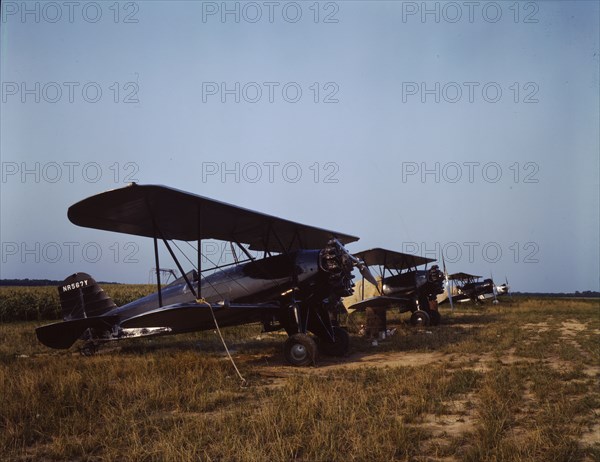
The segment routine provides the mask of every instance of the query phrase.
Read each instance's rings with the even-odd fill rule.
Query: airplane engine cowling
[[[339,297],[344,297],[352,295],[354,285],[352,281],[354,277],[352,273],[353,267],[353,261],[348,251],[336,240],[330,240],[325,248],[320,251],[319,258],[319,266],[322,271],[326,273],[328,281],[333,293]]]
[[[424,286],[426,290],[430,296],[434,296],[440,294],[444,292],[444,275],[439,269],[438,265],[434,265],[426,272],[427,276],[427,281]]]
[[[480,291],[485,294],[493,294],[494,292],[494,285],[493,280],[488,278],[484,280],[482,285]]]

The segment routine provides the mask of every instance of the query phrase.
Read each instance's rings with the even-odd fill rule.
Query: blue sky
[[[146,184],[163,184],[293,220],[360,236],[361,240],[349,247],[354,251],[377,246],[437,257],[444,251],[451,271],[467,271],[509,280],[515,290],[552,291],[599,290],[599,236],[599,3],[591,1],[491,2],[400,2],[382,1],[298,2],[140,2],[3,2],[0,40],[2,96],[0,117],[2,278],[63,278],[74,271],[86,271],[99,280],[145,282],[154,263],[150,240],[76,227],[65,216],[70,205],[90,195],[121,186],[133,179]]]

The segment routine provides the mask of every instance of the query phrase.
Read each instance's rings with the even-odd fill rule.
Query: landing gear
[[[425,311],[421,310],[417,310],[412,313],[410,320],[411,325],[419,327],[425,327],[430,325],[430,316]]]
[[[435,310],[430,310],[428,313],[430,319],[430,323],[432,326],[436,326],[440,324],[441,318],[439,311]]]
[[[333,326],[333,332],[335,341],[331,343],[330,339],[325,339],[321,338],[319,342],[319,346],[320,350],[324,355],[331,356],[343,356],[348,353],[350,340],[348,332],[344,329],[338,326]]]
[[[318,352],[316,342],[308,335],[300,333],[296,333],[289,337],[284,344],[284,354],[287,361],[294,366],[307,366],[311,364],[315,365]]]

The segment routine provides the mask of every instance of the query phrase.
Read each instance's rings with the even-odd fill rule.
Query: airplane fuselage
[[[418,300],[420,304],[425,304],[427,299],[434,297],[438,294],[443,291],[443,275],[436,266],[426,270],[414,270],[388,277],[383,280],[382,291],[384,296],[389,296],[404,297],[413,299],[412,305]],[[406,310],[412,310],[414,307],[406,305]]]
[[[301,250],[288,255],[279,255],[245,263],[235,266],[218,270],[202,279],[198,290],[198,278],[193,276],[195,272],[188,273],[188,277],[199,298],[209,303],[236,302],[249,302],[257,300],[274,300],[283,292],[293,288],[295,277],[299,286],[316,277],[319,271],[319,250]],[[106,313],[107,316],[118,315],[122,320],[160,308],[158,291],[147,296],[124,305]],[[183,278],[180,278],[161,290],[162,302],[162,307],[184,303],[195,303],[197,298]]]

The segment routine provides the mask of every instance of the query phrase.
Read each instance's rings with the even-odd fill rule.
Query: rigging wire
[[[251,295],[250,291],[247,287],[243,285],[237,280],[233,278],[207,256],[203,255],[209,263],[213,265],[215,269],[222,273],[233,283],[237,285],[248,294]],[[199,271],[199,275],[216,291],[219,296],[223,298],[221,294],[214,287],[207,278],[209,276],[204,276]],[[197,249],[188,241],[185,241],[196,253]],[[218,261],[221,262],[223,255],[223,251]],[[195,264],[190,261],[186,256],[188,260],[192,265],[195,269]],[[183,251],[178,248],[179,251],[183,253]]]

